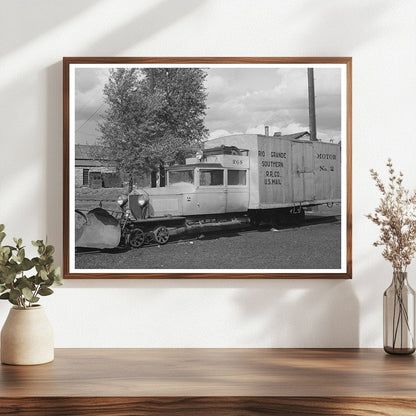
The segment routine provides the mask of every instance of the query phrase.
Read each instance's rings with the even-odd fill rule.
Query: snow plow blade
[[[121,236],[121,230],[118,220],[102,208],[96,208],[85,214],[76,209],[75,242],[75,247],[92,248],[104,249],[105,248],[114,248],[119,245]]]

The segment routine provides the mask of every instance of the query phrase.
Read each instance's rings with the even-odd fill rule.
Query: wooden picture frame
[[[331,278],[344,279],[352,276],[352,57],[67,57],[63,61],[63,262],[64,278],[128,278],[165,279],[201,278],[220,279]],[[199,115],[208,111],[211,136],[193,156],[180,153],[195,170],[187,186],[202,189],[202,175],[209,176],[209,186],[215,182],[214,175],[220,178],[203,202],[193,200],[193,194],[180,193],[182,199],[163,199],[167,190],[145,191],[134,182],[144,171],[150,185],[161,185],[165,172],[172,182],[175,175],[184,178],[184,174],[175,170],[175,161],[164,162],[154,176],[144,159],[144,140],[137,157],[137,173],[121,151],[121,140],[134,142],[136,136],[129,132],[144,131],[145,122],[152,120],[155,131],[163,131],[151,106],[160,110],[167,101],[157,83],[164,69],[167,81],[184,95],[201,73],[200,85],[193,87],[195,95],[186,99],[187,106],[201,90],[206,100],[216,92],[218,101],[203,102]],[[134,73],[136,85],[121,97],[136,97],[133,114],[149,114],[149,118],[123,128],[121,118],[114,121],[116,110],[109,95],[100,94],[112,68],[116,94],[124,94],[121,85],[131,79],[126,74]],[[163,245],[182,225],[187,230],[198,222],[208,229],[237,221],[237,231],[217,238],[214,232],[208,239],[193,237],[174,244]],[[118,222],[100,216],[107,204],[112,204],[116,190],[110,187],[117,183],[125,188],[135,186],[122,207],[123,213]],[[216,204],[221,197],[231,197],[233,184],[248,188],[236,197],[241,205],[247,199],[247,212],[233,216],[232,204],[227,198],[222,206],[198,211],[202,205]],[[158,243],[145,248],[106,248],[117,236],[125,246],[149,242]],[[286,224],[286,215],[303,215],[306,209],[307,226]],[[179,121],[170,130],[163,124],[167,140],[180,140]],[[89,245],[96,235],[101,247],[76,250],[76,246]],[[223,163],[242,163],[243,168],[230,174],[233,167]],[[225,137],[220,136],[221,119],[227,125]],[[207,162],[212,169],[202,172],[201,162]],[[274,225],[276,211],[284,225]],[[299,137],[293,128],[306,125],[309,120]],[[322,214],[326,209],[338,209],[337,214]],[[326,235],[326,224],[331,224],[331,240]],[[284,199],[286,206],[277,205],[277,195]],[[246,220],[259,225],[260,229],[248,227]],[[156,221],[159,228],[150,228],[149,220]],[[155,156],[162,144],[154,142]],[[247,123],[240,129],[231,123]],[[292,184],[292,190],[282,190],[286,184]],[[240,257],[242,268],[232,261]],[[275,120],[279,128],[283,125],[283,133],[276,131]],[[77,214],[81,219],[81,225],[75,223]],[[295,267],[278,266],[287,262]],[[137,267],[141,264],[149,263],[154,266]],[[215,211],[208,220],[208,210]],[[229,268],[216,264],[233,264]],[[271,225],[266,225],[271,214]],[[296,147],[300,153],[295,157]]]

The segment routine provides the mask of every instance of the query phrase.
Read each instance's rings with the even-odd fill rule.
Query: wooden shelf
[[[407,416],[416,414],[416,362],[414,356],[391,356],[378,349],[57,349],[54,362],[39,366],[0,366],[0,414],[37,415],[167,415],[171,416],[228,415],[358,415],[377,414]]]

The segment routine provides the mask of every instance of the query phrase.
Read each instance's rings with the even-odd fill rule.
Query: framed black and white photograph
[[[323,58],[84,58],[63,59],[64,95],[64,278],[351,278],[352,269],[351,254],[351,75],[352,59],[343,57]]]

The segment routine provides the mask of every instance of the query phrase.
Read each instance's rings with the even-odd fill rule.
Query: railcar
[[[210,140],[204,143],[204,149],[187,158],[185,164],[173,166],[166,169],[166,187],[134,189],[129,195],[121,195],[118,201],[123,213],[120,221],[121,231],[121,242],[137,248],[147,243],[154,242],[161,245],[167,243],[170,237],[193,229],[217,228],[238,223],[250,222],[257,225],[263,222],[279,223],[303,218],[305,208],[326,204],[330,206],[341,202],[341,145],[332,143],[305,140],[306,131],[299,134],[284,136],[279,135],[271,136],[252,134],[233,135]]]

